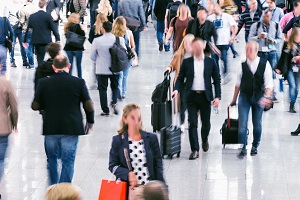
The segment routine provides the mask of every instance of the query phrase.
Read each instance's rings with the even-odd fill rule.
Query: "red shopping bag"
[[[109,180],[102,180],[101,188],[100,190],[99,199],[97,200],[126,200],[126,191],[127,183],[125,182]]]

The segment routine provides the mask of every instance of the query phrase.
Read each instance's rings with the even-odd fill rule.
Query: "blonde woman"
[[[66,43],[64,49],[66,51],[69,61],[71,65],[70,71],[70,75],[72,73],[73,63],[73,59],[75,56],[77,68],[77,72],[78,78],[82,78],[82,66],[81,68],[82,61],[82,57],[84,49],[84,47],[83,45],[80,47],[73,46],[69,44]],[[80,24],[80,15],[76,13],[72,13],[68,18],[68,20],[64,27],[64,32],[66,35],[67,31],[70,31],[82,36],[85,36],[85,33],[82,26]]]
[[[285,79],[287,79],[289,86],[290,105],[289,112],[294,113],[296,113],[295,108],[295,104],[297,99],[298,93],[299,78],[300,56],[300,28],[293,28],[292,32],[288,40],[287,44],[284,45],[281,57],[277,64],[276,71],[278,73],[283,75]],[[297,136],[300,132],[300,124],[299,126],[296,131]]]
[[[108,19],[106,15],[102,13],[99,13],[96,17],[96,21],[94,25],[92,25],[92,26],[89,33],[89,39],[88,39],[90,43],[92,43],[94,39],[102,35],[101,31],[102,27],[102,24],[107,21],[108,21]]]
[[[125,41],[125,45],[128,46],[134,51],[135,47],[134,38],[132,32],[126,26],[126,21],[124,17],[122,16],[120,16],[116,18],[113,24],[112,32],[115,36],[119,37],[123,37]],[[128,67],[121,72],[119,78],[119,86],[120,94],[119,99],[124,99],[126,98],[127,88],[127,80],[129,72],[131,66],[130,59],[128,62]]]
[[[111,19],[110,21],[112,22],[111,20],[112,20],[112,16],[113,10],[109,0],[101,0],[99,4],[98,3],[98,7],[97,11],[99,14],[103,14],[105,16],[110,18]]]
[[[56,184],[52,185],[47,188],[45,196],[45,200],[61,200],[65,199],[70,200],[80,200],[82,199],[81,190],[78,186],[70,183],[59,183],[61,184]]]
[[[163,171],[163,166],[161,153],[157,137],[155,134],[143,131],[141,114],[141,110],[139,106],[135,104],[129,104],[123,109],[123,113],[121,121],[121,126],[118,132],[119,134],[113,137],[109,157],[109,170],[115,175],[117,179],[128,182],[131,188],[133,188],[138,185],[144,185],[152,180],[158,180],[164,182]],[[129,168],[126,160],[125,155],[129,155],[131,162],[129,163]],[[130,166],[133,170],[129,170]]]
[[[183,39],[181,44],[177,51],[175,53],[169,65],[165,70],[171,72],[175,71],[174,83],[174,85],[176,81],[179,73],[181,64],[183,60],[183,59],[188,58],[192,56],[192,49],[191,44],[195,37],[191,34],[187,34]],[[184,89],[182,88],[180,92],[180,96],[177,96],[175,109],[176,108],[178,108],[174,111],[179,112],[180,112],[180,122],[181,126],[180,126],[182,133],[184,130],[184,126],[186,106]]]
[[[167,46],[170,42],[170,38],[172,37],[172,34],[174,39],[173,44],[173,49],[174,53],[179,47],[185,34],[185,33],[189,20],[192,19],[191,14],[189,7],[184,4],[181,4],[178,8],[177,12],[177,16],[172,19],[171,18],[170,27],[166,36],[166,44]]]

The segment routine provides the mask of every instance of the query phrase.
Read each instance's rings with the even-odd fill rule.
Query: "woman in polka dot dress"
[[[119,134],[113,137],[112,145],[110,150],[109,163],[109,170],[115,175],[117,179],[128,182],[131,188],[132,188],[138,185],[144,185],[152,180],[158,180],[164,182],[163,171],[163,167],[161,153],[157,137],[155,134],[146,132],[142,130],[142,124],[140,108],[137,104],[129,104],[124,108],[121,123],[121,127],[118,132]],[[125,156],[126,154],[129,156],[130,162],[128,167]]]

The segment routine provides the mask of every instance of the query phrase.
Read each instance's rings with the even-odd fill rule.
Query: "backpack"
[[[152,102],[160,102],[158,103],[166,102],[167,100],[168,92],[170,84],[170,75],[169,73],[165,73],[165,75],[164,79],[161,83],[157,85],[155,89],[152,93],[152,97],[151,98]]]
[[[175,17],[176,17],[178,8],[180,6],[178,4],[172,3],[172,5],[170,7],[168,17],[168,24],[170,24],[171,19]]]
[[[128,65],[128,60],[127,51],[121,44],[120,46],[120,41],[119,37],[116,37],[116,41],[113,46],[109,49],[109,51],[111,55],[111,66],[110,68],[111,72],[119,72],[125,70]]]
[[[261,22],[259,22],[261,21],[257,22],[256,31],[256,36],[258,33],[258,29],[260,26]],[[277,35],[279,24],[276,22],[275,21],[276,26],[276,30],[275,37],[277,37]]]

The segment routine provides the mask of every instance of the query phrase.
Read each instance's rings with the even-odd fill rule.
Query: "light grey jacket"
[[[116,40],[116,37],[111,33],[104,33],[103,35],[99,37],[94,39],[92,44],[92,48],[90,56],[91,60],[96,63],[96,67],[95,72],[96,75],[112,75],[112,73],[109,68],[111,67],[111,56],[109,50],[112,47]],[[120,44],[125,48],[126,48],[124,38],[120,38]]]

